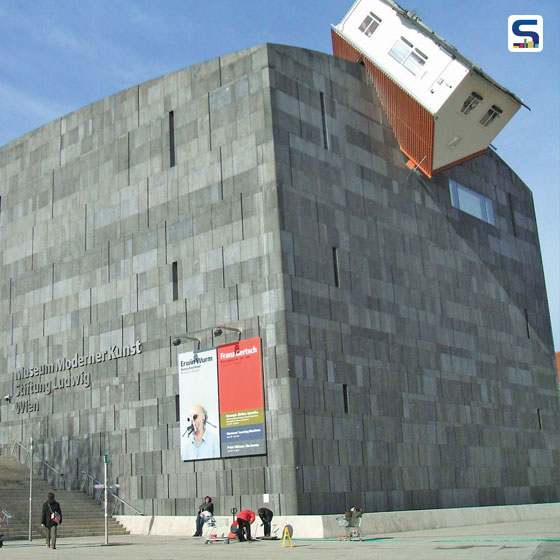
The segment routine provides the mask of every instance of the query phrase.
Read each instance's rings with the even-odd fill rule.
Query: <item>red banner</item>
[[[218,347],[218,376],[221,441],[221,456],[225,458],[237,456],[258,455],[266,453],[266,445],[264,425],[264,408],[261,342],[260,338],[254,338],[224,345]]]

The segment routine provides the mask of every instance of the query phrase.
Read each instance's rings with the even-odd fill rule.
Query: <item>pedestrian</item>
[[[205,519],[202,513],[206,511],[213,515],[214,507],[211,496],[206,496],[204,501],[199,507],[197,516],[196,521],[196,530],[193,537],[202,537],[202,532],[203,526]]]
[[[238,537],[240,542],[247,540],[248,542],[252,540],[251,535],[251,530],[250,526],[255,520],[255,513],[251,510],[243,510],[237,514],[238,532]]]
[[[271,527],[271,523],[273,516],[273,512],[269,509],[264,507],[258,508],[258,514],[264,526],[264,537],[270,537]]]
[[[42,508],[41,525],[45,528],[46,534],[46,547],[56,549],[57,530],[59,525],[62,523],[62,514],[60,504],[54,499],[55,497],[54,493],[50,492],[47,495],[47,499],[44,503]]]

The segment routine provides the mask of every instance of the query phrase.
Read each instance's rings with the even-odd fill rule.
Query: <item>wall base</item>
[[[536,504],[463,508],[370,513],[364,513],[361,526],[363,534],[370,536],[387,533],[466,526],[556,518],[560,518],[560,503]],[[195,530],[195,516],[187,517],[159,516],[128,516],[123,515],[115,517],[131,534],[140,535],[169,536],[191,536]],[[300,516],[276,516],[273,520],[273,530],[278,529],[275,534],[280,538],[285,525],[292,525],[294,538],[336,538],[344,534],[344,528],[337,526],[337,515],[302,515]],[[227,534],[231,521],[231,516],[216,516],[218,535]],[[253,533],[262,536],[263,531],[258,520],[253,526]]]

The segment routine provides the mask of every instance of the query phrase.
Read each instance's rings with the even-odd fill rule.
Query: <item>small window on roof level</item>
[[[459,112],[462,114],[466,115],[476,108],[479,103],[483,100],[483,97],[476,92],[472,92],[465,100],[462,107]]]
[[[482,126],[487,127],[497,118],[502,115],[502,111],[498,106],[493,105],[482,118],[479,122]]]
[[[371,37],[372,35],[378,27],[382,20],[372,12],[369,13],[364,20],[358,29],[363,32],[367,37]]]

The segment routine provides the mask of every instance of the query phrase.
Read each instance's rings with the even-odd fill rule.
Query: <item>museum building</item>
[[[130,88],[64,116],[0,148],[0,395],[0,453],[9,454],[15,441],[27,446],[32,438],[38,455],[65,474],[67,487],[79,488],[85,472],[100,479],[106,454],[111,482],[119,485],[119,494],[144,514],[192,515],[204,495],[213,495],[217,514],[265,505],[281,515],[337,513],[354,504],[376,511],[560,501],[560,410],[548,305],[531,191],[493,149],[474,144],[456,160],[446,152],[468,144],[468,132],[451,147],[435,121],[427,160],[408,147],[386,102],[393,94],[376,86],[376,70],[351,37],[333,28],[333,41],[345,59],[294,47],[266,44],[207,61]],[[190,458],[186,443],[197,428],[195,416],[203,416],[205,429],[220,439],[212,458]],[[197,408],[200,394],[215,396],[215,405]],[[464,115],[466,98],[447,99]],[[501,91],[518,109],[517,97]],[[228,368],[231,358],[243,365]]]

